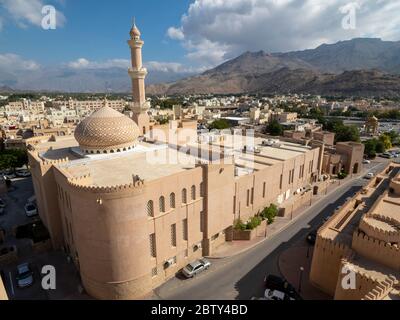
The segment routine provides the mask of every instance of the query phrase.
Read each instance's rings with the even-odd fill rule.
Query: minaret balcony
[[[133,68],[129,68],[128,72],[131,78],[136,79],[144,79],[148,73],[146,68],[137,69]]]
[[[132,39],[127,41],[129,46],[132,48],[137,48],[141,49],[143,47],[144,43],[144,41],[139,39]]]

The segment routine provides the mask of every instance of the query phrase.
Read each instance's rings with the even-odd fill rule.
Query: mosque
[[[147,112],[149,107],[145,93],[145,79],[147,72],[142,63],[142,48],[144,44],[139,29],[133,24],[128,43],[131,50],[132,65],[128,72],[131,78],[133,100],[130,117],[112,109],[104,101],[104,107],[90,115],[78,125],[73,136],[43,137],[29,144],[28,153],[40,216],[50,233],[53,249],[66,251],[79,271],[84,288],[90,296],[100,299],[138,299],[147,295],[187,264],[198,258],[211,255],[219,246],[232,239],[232,228],[238,219],[246,221],[272,203],[282,206],[299,192],[318,181],[321,174],[324,147],[282,141],[272,144],[265,144],[262,138],[253,138],[253,148],[234,143],[229,134],[201,137],[197,135],[197,124],[193,121],[177,120],[161,127],[152,123]],[[184,134],[184,138],[172,139],[165,134],[163,139],[159,132],[172,132],[176,135]],[[166,161],[158,161],[161,154],[167,155]],[[171,156],[177,153],[179,162]]]

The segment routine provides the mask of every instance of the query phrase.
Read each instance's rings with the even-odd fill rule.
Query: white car
[[[38,215],[38,213],[37,209],[35,205],[31,203],[27,203],[25,206],[25,210],[27,217],[33,217]]]
[[[290,300],[295,300],[284,293],[280,291],[276,290],[266,289],[265,294],[265,296],[264,294],[266,300],[273,300],[277,301]]]
[[[365,159],[364,161],[363,159],[363,164],[369,164],[372,162],[369,160]]]
[[[17,170],[16,172],[16,176],[21,177],[27,177],[31,176],[31,174],[29,170]]]
[[[9,180],[17,178],[15,177],[17,176],[13,173],[9,173],[11,174],[6,174],[2,177],[6,180],[7,179]]]
[[[211,265],[211,263],[207,260],[203,258],[189,264],[185,267],[182,270],[183,275],[187,278],[191,278],[195,276],[205,270],[209,269],[209,268]]]
[[[374,177],[374,173],[371,172],[369,173],[364,177],[367,179],[372,179]]]

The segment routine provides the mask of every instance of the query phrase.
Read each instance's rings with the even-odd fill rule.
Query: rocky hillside
[[[247,52],[240,56],[202,74],[172,83],[148,86],[147,93],[156,95],[165,94],[204,94],[208,93],[223,94],[252,92],[271,93],[306,93],[353,96],[377,96],[398,97],[400,85],[400,42],[386,42],[379,39],[355,39],[331,45],[323,45],[315,49],[288,53],[281,53],[269,54],[262,51],[254,53]]]

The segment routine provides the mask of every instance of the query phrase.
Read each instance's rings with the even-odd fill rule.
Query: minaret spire
[[[149,107],[146,101],[145,88],[145,78],[147,74],[147,70],[143,67],[142,58],[142,49],[144,42],[141,38],[141,33],[136,24],[135,18],[133,18],[133,24],[130,31],[130,40],[128,40],[128,44],[131,49],[131,68],[129,68],[128,72],[131,78],[132,84],[133,106],[132,105],[133,116],[133,120],[136,121],[143,134],[145,134],[148,130],[149,122],[149,118],[147,112]],[[142,123],[145,118],[146,126]]]

